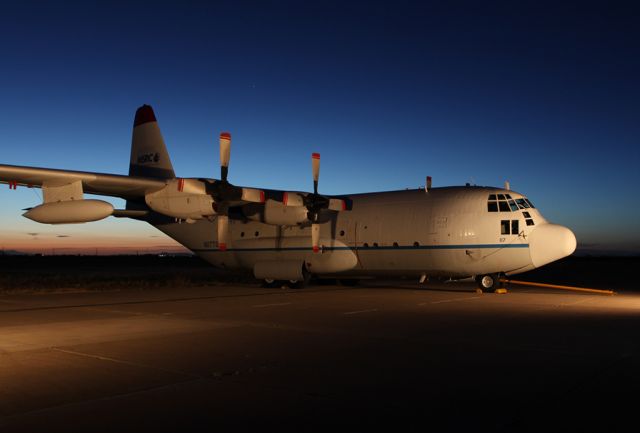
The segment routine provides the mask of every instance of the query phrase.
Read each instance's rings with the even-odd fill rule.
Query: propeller
[[[282,202],[286,206],[299,207],[303,206],[307,208],[307,219],[311,222],[312,236],[312,248],[315,253],[320,251],[319,243],[320,239],[320,212],[324,209],[328,209],[334,211],[343,211],[348,209],[346,200],[339,198],[333,198],[322,195],[318,193],[319,178],[320,170],[320,153],[312,153],[312,164],[313,194],[305,194],[290,192],[283,193]]]
[[[227,250],[227,246],[228,234],[229,230],[228,228],[229,222],[228,215],[224,214],[217,215],[217,227],[218,245],[218,249],[223,252]]]
[[[330,198],[319,194],[318,191],[320,168],[320,153],[312,153],[313,194],[309,194],[301,199],[308,210],[307,217],[311,222],[312,246],[313,253],[320,252],[320,227],[319,216],[322,209],[329,209],[335,211],[342,211],[347,209],[347,205],[345,200],[336,198]]]
[[[311,230],[312,238],[312,249],[314,253],[318,253],[320,250],[319,246],[320,234],[320,225],[317,223],[320,209],[318,201],[318,189],[320,165],[320,153],[312,153],[312,167],[313,185],[314,191],[313,196],[314,200],[310,203],[308,217],[312,222]]]
[[[318,186],[320,166],[320,154],[318,153],[312,153],[312,171],[313,177],[314,195],[318,195]]]
[[[230,162],[231,138],[231,134],[228,132],[222,132],[219,138],[221,174],[221,182],[227,182],[229,162]]]
[[[311,224],[312,245],[312,249],[314,253],[318,253],[320,250],[319,242],[320,240],[320,225],[316,223]]]
[[[230,205],[235,201],[244,201],[262,203],[265,201],[265,196],[264,191],[258,189],[238,187],[229,183],[228,179],[231,145],[231,134],[228,132],[222,132],[219,137],[221,180],[206,184],[206,192],[214,199],[214,207],[218,215],[217,220],[217,230],[219,250],[226,251],[227,245],[229,226],[229,220],[228,213]]]

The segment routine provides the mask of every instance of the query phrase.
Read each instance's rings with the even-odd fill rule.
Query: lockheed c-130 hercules
[[[132,218],[148,222],[213,265],[229,269],[247,269],[267,284],[305,285],[311,276],[349,280],[374,276],[432,277],[458,279],[474,277],[481,289],[491,290],[497,286],[499,278],[528,271],[572,254],[576,247],[576,238],[568,228],[548,222],[526,197],[507,188],[464,186],[432,188],[428,179],[424,189],[330,196],[318,193],[320,154],[312,154],[313,192],[280,191],[236,186],[228,181],[231,138],[229,133],[220,133],[221,179],[177,178],[152,108],[145,104],[136,111],[133,131],[129,176],[20,166],[0,165],[0,181],[15,189],[19,185],[43,188],[43,203],[28,210],[24,216],[40,223],[57,224],[91,222],[111,216]],[[116,209],[107,201],[83,198],[85,193],[124,198],[126,209]]]

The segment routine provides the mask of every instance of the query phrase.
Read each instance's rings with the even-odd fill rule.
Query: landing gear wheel
[[[495,289],[499,287],[499,274],[486,274],[484,275],[480,275],[475,278],[478,285],[478,288],[484,291],[495,291]]]
[[[304,267],[302,273],[304,279],[300,280],[289,280],[287,283],[291,289],[301,289],[306,287],[309,283],[311,279],[311,275]]]
[[[280,288],[285,283],[281,280],[267,279],[263,279],[262,287],[269,288]]]

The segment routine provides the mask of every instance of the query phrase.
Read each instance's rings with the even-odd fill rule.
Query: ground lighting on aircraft
[[[431,277],[453,279],[474,278],[482,290],[495,290],[501,279],[533,269],[572,254],[576,247],[576,238],[568,228],[548,222],[525,196],[515,191],[506,183],[504,189],[471,185],[434,188],[429,176],[424,189],[378,192],[327,197],[319,192],[320,154],[313,153],[311,159],[313,192],[270,190],[237,186],[229,182],[231,134],[225,131],[219,135],[220,179],[186,178],[176,177],[154,113],[150,106],[145,105],[136,110],[128,176],[20,166],[0,165],[0,182],[7,182],[14,190],[19,184],[43,188],[43,203],[27,211],[25,216],[39,222],[52,224],[94,221],[109,216],[135,218],[149,223],[214,265],[222,268],[252,271],[255,277],[269,283],[304,284],[313,275],[319,278],[357,279],[378,276]],[[115,209],[102,200],[85,200],[84,193],[119,197],[126,200],[126,209]]]

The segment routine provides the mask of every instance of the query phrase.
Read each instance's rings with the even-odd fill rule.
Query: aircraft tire
[[[262,287],[267,288],[279,288],[285,285],[285,281],[281,280],[266,279],[262,280]]]
[[[476,280],[478,287],[484,291],[495,291],[499,284],[499,275],[494,273],[495,274],[488,274],[476,276]]]
[[[300,289],[304,288],[308,286],[311,279],[311,273],[307,271],[307,270],[303,268],[303,273],[302,271],[303,279],[299,280],[289,280],[288,283],[289,287],[293,289]]]

